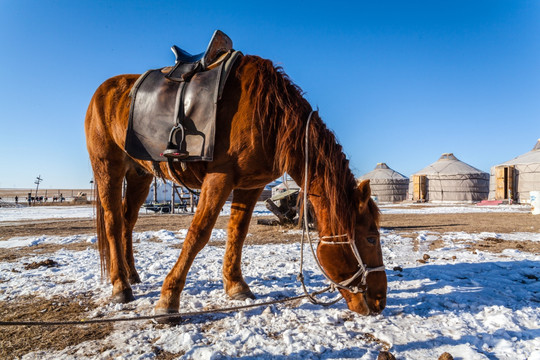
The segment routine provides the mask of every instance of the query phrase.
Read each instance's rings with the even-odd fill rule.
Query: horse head
[[[321,239],[317,249],[317,258],[330,279],[337,287],[345,299],[350,310],[364,315],[381,313],[386,304],[387,280],[384,269],[378,223],[380,214],[377,206],[371,197],[371,192],[368,179],[358,185],[354,192],[354,200],[356,204],[354,229],[353,234],[330,234],[325,231],[325,227],[320,228]]]

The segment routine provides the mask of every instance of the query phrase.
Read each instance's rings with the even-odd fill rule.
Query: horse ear
[[[370,180],[368,179],[366,180],[362,180],[358,185],[359,197],[360,203],[366,203],[369,199],[371,197]]]

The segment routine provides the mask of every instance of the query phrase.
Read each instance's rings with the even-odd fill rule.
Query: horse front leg
[[[210,173],[206,175],[202,187],[200,200],[183,245],[181,252],[177,261],[172,269],[167,276],[163,284],[160,298],[155,308],[156,314],[174,313],[178,312],[180,304],[180,294],[184,287],[188,272],[196,256],[208,242],[213,228],[223,206],[232,189],[232,176],[224,172],[222,173]]]
[[[263,188],[258,189],[244,190],[238,189],[234,190],[233,199],[231,206],[231,213],[228,225],[228,234],[226,247],[223,264],[223,283],[225,291],[231,299],[240,300],[244,300],[248,298],[255,298],[249,287],[245,281],[242,274],[241,265],[242,250],[245,238],[247,234],[253,210],[260,195],[263,189]]]

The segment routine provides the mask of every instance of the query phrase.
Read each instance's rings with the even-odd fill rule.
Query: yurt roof
[[[466,163],[461,161],[454,156],[453,153],[444,153],[437,161],[412,175],[450,175],[467,174],[471,174],[486,173]]]
[[[298,189],[301,187],[299,186],[293,181],[295,180],[286,180],[286,181],[279,184],[273,187],[273,188],[278,189]]]
[[[540,163],[540,138],[535,145],[532,150],[513,159],[499,165],[512,165],[523,164]]]
[[[378,163],[376,167],[371,171],[361,176],[358,180],[367,180],[365,179],[374,180],[378,180],[382,179],[387,180],[408,180],[408,178],[392,169],[385,163]]]

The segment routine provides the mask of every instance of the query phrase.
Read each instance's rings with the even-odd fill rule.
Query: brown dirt
[[[0,223],[0,241],[16,237],[49,235],[66,236],[80,234],[95,235],[95,221],[84,219],[46,219],[35,221],[22,221],[14,223]],[[297,234],[289,234],[288,230],[299,230],[292,226],[270,226],[257,224],[259,217],[251,219],[250,234],[246,239],[245,244],[249,245],[258,244],[283,243],[298,241],[299,237]],[[52,253],[61,249],[80,251],[90,248],[97,249],[95,244],[84,242],[77,242],[68,244],[41,244],[29,247],[0,249],[0,261],[14,262],[23,257],[38,254]],[[188,228],[194,215],[189,214],[181,214],[171,215],[163,214],[141,215],[135,227],[134,232],[153,231],[164,229],[174,230]],[[218,218],[215,228],[227,228],[228,217],[223,216]],[[211,246],[224,246],[225,240],[209,242]]]
[[[381,224],[383,228],[395,231],[400,235],[413,237],[416,232],[425,230],[437,233],[456,232],[478,233],[483,232],[508,233],[519,232],[540,232],[540,222],[538,218],[528,213],[469,213],[463,214],[383,214]],[[14,223],[0,223],[0,241],[19,236],[29,236],[52,235],[64,236],[80,234],[95,234],[95,220],[81,219],[46,219],[35,221],[22,221]],[[299,230],[293,226],[273,226],[257,224],[257,219],[274,219],[274,217],[254,217],[251,222],[249,235],[245,240],[246,245],[297,242],[301,237],[297,234],[288,230]],[[178,214],[174,215],[164,214],[142,214],[133,230],[137,232],[165,229],[174,230],[188,228],[194,215],[188,214]],[[96,248],[93,244],[82,242],[62,245],[56,244],[43,244],[31,247],[12,249],[0,249],[0,261],[16,261],[18,258],[32,254],[40,254],[53,252],[63,248],[71,250],[84,250],[89,247]],[[498,252],[508,248],[535,253],[540,252],[540,243],[527,241],[507,241],[492,238],[471,244],[471,249]],[[222,216],[217,219],[215,228],[227,229],[228,217]],[[430,245],[432,249],[441,247],[444,242],[435,240]],[[209,243],[215,246],[224,246],[224,240]]]
[[[40,254],[44,254],[51,253],[55,252],[61,249],[76,251],[81,251],[85,250],[89,248],[93,248],[97,249],[96,245],[88,243],[82,242],[74,242],[76,243],[64,244],[41,244],[34,246],[28,247],[0,249],[0,261],[7,262],[13,262],[18,261],[19,258],[29,256]]]
[[[522,232],[540,232],[540,218],[529,213],[466,213],[463,214],[383,214],[381,223],[382,227],[400,232],[411,232],[425,230],[443,233],[444,232],[456,232],[460,231],[472,233],[487,232],[505,233]]]
[[[473,252],[478,250],[482,251],[486,251],[495,253],[499,253],[506,249],[514,249],[522,251],[536,254],[540,254],[540,243],[531,241],[506,241],[501,239],[495,238],[488,238],[473,242],[469,241],[464,241],[465,244],[470,245],[467,249]]]
[[[540,218],[529,213],[469,213],[465,214],[383,214],[381,226],[387,229],[396,231],[399,235],[414,237],[415,232],[425,230],[436,233],[455,232],[477,233],[484,232],[504,233],[525,232],[535,233],[540,232]],[[536,254],[540,254],[540,243],[531,241],[508,241],[491,237],[478,241],[472,242],[468,240],[457,241],[467,244],[470,251],[478,250],[499,253],[506,249],[515,249]],[[444,246],[444,242],[439,239],[432,241],[429,245],[431,251]]]
[[[383,214],[381,226],[394,231],[403,236],[415,237],[418,231],[430,231],[435,235],[447,232],[465,232],[469,233],[490,232],[502,233],[523,232],[540,232],[540,218],[524,213],[475,213],[471,214]],[[94,339],[102,339],[112,331],[110,326],[95,326],[79,326],[75,332],[72,327],[62,327],[45,329],[29,327],[15,327],[3,328],[0,332],[0,358],[14,358],[32,351],[50,349],[63,349],[68,346]],[[56,297],[49,300],[33,296],[20,298],[15,302],[0,302],[0,320],[19,320],[30,319],[55,320],[84,318],[85,314],[95,307],[88,296],[73,298]],[[0,223],[0,241],[19,236],[30,236],[51,235],[64,236],[80,234],[95,234],[94,221],[85,219],[50,219],[46,220]],[[244,243],[248,244],[289,243],[299,241],[300,236],[292,226],[272,226],[256,224],[260,218],[272,219],[275,217],[258,217],[252,219],[249,234]],[[62,248],[77,251],[95,248],[94,244],[80,242],[69,244],[42,244],[36,246],[12,249],[0,249],[0,261],[15,262],[28,255],[52,253]],[[189,214],[165,215],[141,215],[135,228],[136,232],[166,229],[173,230],[188,228],[193,216]],[[473,243],[468,240],[462,241],[470,245],[469,249],[496,252],[511,248],[534,253],[540,253],[540,243],[531,241],[506,241],[495,238],[487,238]],[[178,356],[155,347],[154,351],[157,359],[171,359]],[[24,267],[56,266],[48,260],[37,263],[24,263]],[[227,228],[228,217],[222,216],[217,221],[215,228]],[[429,243],[430,249],[440,248],[444,244],[440,238]],[[215,246],[224,246],[224,240],[210,242]]]
[[[40,327],[18,326],[3,327],[0,333],[0,358],[5,359],[17,358],[31,351],[46,350],[58,350],[87,341],[105,338],[112,330],[112,325],[106,324],[96,324],[94,325],[78,326],[75,332],[72,326],[57,326],[44,328]],[[25,296],[11,302],[0,301],[0,318],[4,321],[27,321],[35,319],[40,319],[44,321],[61,321],[67,319],[83,319],[84,315],[96,307],[90,300],[92,294],[87,294],[72,298],[67,298],[56,296],[51,299],[45,299],[33,296]]]
[[[470,213],[464,214],[383,214],[381,227],[403,234],[424,230],[443,233],[460,231],[472,233],[487,232],[505,233],[520,232],[540,232],[540,219],[528,213]],[[0,223],[0,241],[19,236],[59,235],[64,236],[79,234],[95,234],[95,224],[93,220],[81,219],[46,219],[44,220],[22,221],[14,223]],[[164,229],[179,229],[188,227],[193,216],[189,214],[164,215],[142,214],[133,230],[137,232]],[[289,236],[283,232],[295,227],[270,226],[257,224],[257,220],[265,217],[256,217],[251,220],[250,232],[256,238],[252,241],[264,241],[258,238],[266,238],[271,242],[279,242],[291,240],[297,236]],[[216,228],[227,228],[228,217],[222,216],[217,219]],[[246,242],[250,241],[249,236]]]

